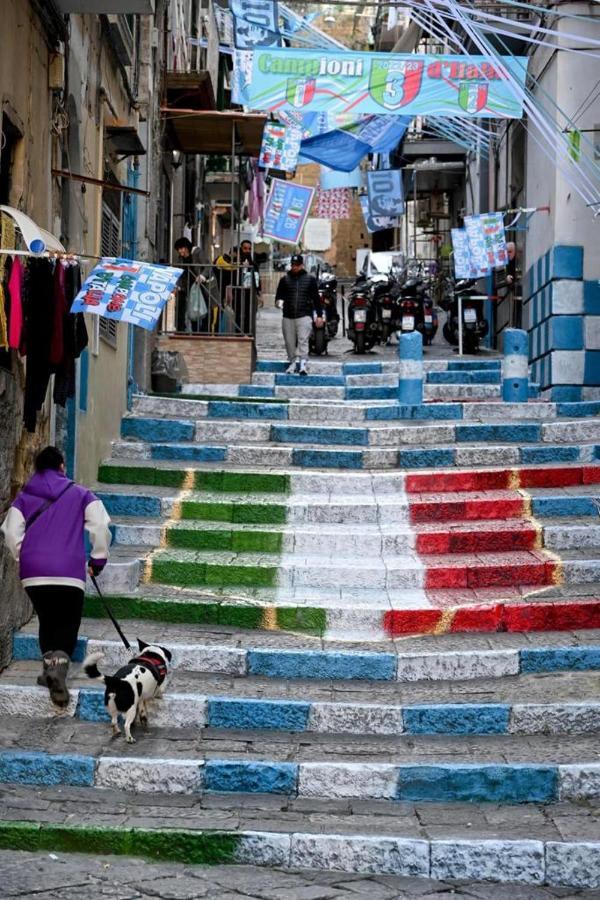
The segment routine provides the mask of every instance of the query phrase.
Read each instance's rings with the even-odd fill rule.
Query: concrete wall
[[[49,172],[51,164],[51,142],[50,138],[51,96],[48,90],[48,45],[38,17],[23,0],[6,0],[2,4],[2,52],[0,56],[0,100],[2,108],[22,135],[13,159],[9,205],[21,208],[43,227],[53,230],[57,210],[54,206]],[[22,430],[22,410],[25,366],[23,361],[13,350],[10,371],[0,370],[0,519],[2,519],[14,495],[32,471],[32,460],[37,450],[47,443],[50,435],[50,407],[46,405],[39,417],[38,429],[33,436]],[[12,630],[28,619],[31,613],[29,602],[20,585],[15,564],[6,552],[0,536],[0,669],[10,660]]]

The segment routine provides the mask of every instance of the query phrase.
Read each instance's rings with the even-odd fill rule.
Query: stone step
[[[151,701],[147,715],[153,727],[208,728],[235,731],[303,732],[307,734],[399,735],[404,734],[454,735],[547,734],[591,735],[600,732],[600,703],[597,699],[597,675],[562,675],[541,679],[537,676],[522,676],[512,680],[507,691],[502,681],[479,681],[463,694],[460,681],[419,690],[413,685],[395,690],[373,689],[373,696],[365,696],[364,689],[333,691],[327,683],[297,684],[290,690],[287,682],[248,677],[243,685],[223,683],[223,677],[183,672],[176,661],[185,650],[172,645],[174,670],[165,696]],[[0,687],[0,715],[52,720],[58,714],[45,689],[34,684],[40,665],[36,663],[14,663],[4,673]],[[91,682],[73,666],[69,679],[70,701],[62,716],[88,722],[110,722],[104,703],[104,689]],[[122,645],[89,643],[90,649],[105,650],[100,670],[112,674],[125,660]],[[384,682],[383,687],[396,688],[396,683]]]
[[[328,555],[321,553],[312,557],[299,554],[285,554],[263,553],[257,556],[246,552],[195,551],[184,549],[170,549],[157,551],[153,556],[141,561],[144,581],[182,586],[207,585],[222,589],[228,586],[298,588],[313,587],[382,590],[508,587],[517,584],[545,586],[563,582],[580,584],[593,582],[600,572],[600,559],[579,558],[558,560],[542,550],[450,555],[438,554],[423,557],[409,551],[402,555],[358,559],[354,556]],[[107,577],[111,566],[107,565]]]
[[[487,636],[444,635],[415,639],[406,638],[385,644],[337,644],[331,649],[323,642],[299,636],[235,630],[225,624],[218,633],[197,625],[180,626],[127,619],[122,623],[125,633],[143,633],[146,642],[163,642],[173,654],[172,669],[178,681],[184,680],[186,692],[192,689],[184,677],[187,672],[215,675],[196,689],[210,694],[230,691],[234,685],[240,694],[305,699],[309,696],[324,701],[345,700],[358,702],[395,703],[476,702],[536,702],[596,700],[597,677],[580,674],[600,670],[600,634],[596,631],[522,635],[505,632]],[[73,658],[80,663],[89,652],[104,653],[103,670],[122,665],[131,655],[117,639],[111,623],[87,619]],[[5,679],[19,684],[40,656],[35,622],[30,623],[13,636],[13,660]],[[222,675],[244,678],[244,685]],[[352,682],[337,690],[335,681]],[[458,693],[453,685],[461,681]],[[461,682],[476,681],[472,686]]]
[[[553,886],[559,895],[592,899],[593,894],[579,889],[600,887],[599,845],[597,841],[597,802],[519,805],[499,808],[496,804],[427,803],[343,800],[295,799],[281,795],[245,796],[236,804],[231,797],[154,794],[140,797],[117,790],[83,787],[6,785],[3,790],[6,818],[0,825],[0,846],[39,852],[12,854],[9,864],[3,851],[6,878],[10,884],[14,856],[19,867],[18,886],[27,886],[26,872],[34,871],[36,889],[41,879],[50,891],[56,883],[69,892],[71,883],[66,874],[71,852],[109,855],[105,857],[83,857],[84,874],[76,873],[78,885],[99,865],[108,866],[121,886],[133,879],[140,886],[148,874],[147,858],[151,859],[152,890],[182,886],[186,896],[213,884],[217,885],[211,896],[224,896],[229,887],[281,897],[333,896],[333,889],[368,891],[372,897],[414,897],[429,892],[462,891],[456,880],[472,880],[466,889],[491,896],[491,883],[504,884],[512,894],[543,900],[549,893],[539,885]],[[207,873],[190,887],[173,862],[187,863],[185,872]],[[302,869],[311,880],[297,883],[295,871]],[[229,876],[234,864],[242,865],[234,883]],[[63,860],[57,880],[55,854]],[[90,823],[90,808],[103,827]],[[133,857],[143,858],[132,873]],[[276,868],[271,875],[256,866]],[[53,869],[43,869],[46,858]],[[313,880],[327,877],[325,885]],[[362,876],[355,882],[352,872]]]
[[[147,734],[136,728],[139,738],[135,746],[113,739],[109,724],[89,722],[75,731],[69,717],[54,718],[50,729],[45,721],[9,716],[3,719],[5,731],[0,738],[0,781],[9,784],[52,784],[114,789],[140,794],[257,793],[327,799],[387,800],[392,805],[398,801],[523,803],[596,800],[600,791],[600,765],[597,761],[597,736],[572,734],[566,743],[561,735],[504,734],[500,735],[345,735],[342,743],[333,735],[321,734],[308,741],[302,732],[287,732],[283,743],[274,732],[246,730],[237,742],[230,731],[180,727],[163,731],[151,725]],[[56,753],[56,746],[68,747],[68,752]]]
[[[339,362],[313,359],[309,362],[314,373],[339,375],[370,374],[378,374],[382,372],[398,371],[399,359],[387,359],[383,361]],[[424,359],[424,367],[426,371],[467,371],[475,369],[497,370],[502,368],[502,356],[491,359],[464,360],[456,359]],[[255,372],[284,373],[289,364],[287,361],[266,360],[258,358]]]
[[[463,467],[470,466],[513,465],[556,462],[597,462],[600,451],[598,444],[533,444],[521,446],[506,444],[448,446],[444,445],[398,450],[391,448],[370,448],[346,450],[347,444],[323,447],[316,444],[293,446],[291,441],[276,446],[269,442],[269,428],[264,439],[249,443],[244,435],[261,435],[260,429],[244,429],[224,428],[225,434],[219,435],[220,428],[203,428],[201,432],[213,433],[214,443],[141,442],[130,440],[112,442],[111,454],[113,459],[146,459],[187,462],[227,462],[234,465],[283,466],[368,469],[397,468],[407,469],[430,468],[436,465]]]

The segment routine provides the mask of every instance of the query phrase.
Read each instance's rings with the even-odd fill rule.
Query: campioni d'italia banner
[[[422,115],[515,118],[523,116],[522,102],[506,73],[524,88],[528,59],[523,57],[503,57],[500,67],[481,56],[436,56],[413,54],[370,53],[285,48],[253,51],[252,63],[243,74],[241,89],[244,104],[253,109],[277,112],[283,110],[325,111],[329,113]]]

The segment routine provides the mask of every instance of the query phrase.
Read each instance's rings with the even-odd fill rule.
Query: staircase
[[[600,403],[542,403],[532,385],[528,404],[500,403],[501,359],[435,360],[427,364],[426,404],[403,408],[396,403],[397,363],[315,361],[307,378],[284,375],[285,364],[266,356],[247,386],[187,386],[180,397],[137,396],[110,458],[100,466],[97,490],[113,518],[114,547],[102,584],[128,635],[162,643],[174,652],[173,676],[165,698],[152,705],[148,732],[136,726],[137,744],[111,739],[100,691],[74,667],[71,706],[57,717],[43,689],[34,686],[38,663],[35,621],[14,635],[14,660],[0,679],[0,778],[6,814],[0,824],[0,846],[119,853],[192,863],[236,862],[262,866],[587,888],[600,887],[600,697],[600,527],[596,503],[600,494]],[[124,662],[123,650],[96,597],[88,595],[77,658],[101,649],[106,672]]]

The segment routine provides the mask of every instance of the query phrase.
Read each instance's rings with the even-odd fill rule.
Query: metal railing
[[[260,303],[261,287],[257,268],[249,266],[186,263],[179,261],[174,264],[185,269],[176,290],[164,309],[158,331],[163,334],[256,337],[256,312]]]

